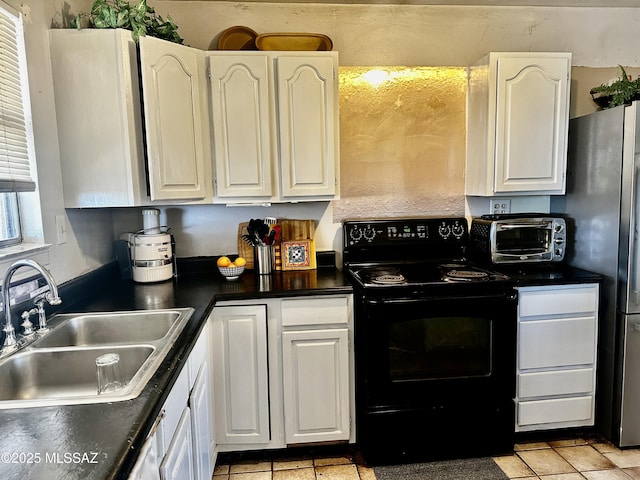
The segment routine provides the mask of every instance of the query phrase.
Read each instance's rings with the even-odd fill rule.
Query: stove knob
[[[464,236],[465,230],[464,225],[457,221],[453,225],[452,229],[453,235],[458,239],[462,238],[463,234]]]
[[[362,230],[357,227],[354,226],[351,230],[349,234],[349,235],[354,242],[355,242],[359,241],[362,237],[363,233],[362,234]]]
[[[451,234],[452,233],[450,224],[444,223],[443,223],[439,226],[438,231],[440,235],[443,239],[447,239]]]
[[[375,229],[370,226],[368,226],[363,230],[363,235],[366,240],[371,241],[373,240],[376,234]]]

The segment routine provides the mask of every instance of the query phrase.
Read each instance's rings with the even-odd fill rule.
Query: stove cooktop
[[[421,264],[356,266],[349,269],[352,276],[360,285],[366,288],[441,285],[451,283],[481,283],[501,281],[508,281],[508,277],[498,273],[482,269],[466,263],[445,263],[441,264]]]

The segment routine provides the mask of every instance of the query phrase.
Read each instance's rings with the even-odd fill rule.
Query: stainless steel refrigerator
[[[605,279],[601,289],[601,319],[600,323],[596,404],[596,423],[598,430],[619,446],[640,446],[640,250],[638,235],[640,216],[638,173],[640,166],[640,101],[629,106],[620,106],[570,120],[567,180],[567,195],[552,198],[551,211],[567,218],[568,233],[567,262],[571,265],[603,274]]]

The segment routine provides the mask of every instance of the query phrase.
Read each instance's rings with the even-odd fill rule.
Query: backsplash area
[[[466,69],[459,67],[340,67],[341,198],[333,202],[335,222],[356,218],[428,215],[459,215],[464,213],[465,112],[466,106]]]

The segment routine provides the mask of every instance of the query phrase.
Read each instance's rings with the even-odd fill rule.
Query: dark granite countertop
[[[280,272],[261,277],[248,270],[237,281],[225,281],[215,269],[207,269],[208,273],[187,272],[181,274],[177,280],[151,284],[136,284],[131,281],[119,280],[116,269],[111,266],[96,280],[75,281],[73,287],[61,288],[64,305],[60,312],[107,311],[193,307],[195,312],[163,362],[140,395],[133,400],[102,404],[28,408],[0,410],[0,478],[57,480],[127,478],[139,451],[215,302],[225,300],[345,293],[352,293],[352,288],[340,271],[330,268],[306,271]],[[80,290],[84,294],[88,290],[94,292],[78,301]]]
[[[603,281],[603,276],[599,274],[577,268],[564,264],[546,264],[542,265],[527,265],[496,267],[494,269],[514,279],[520,287],[533,286],[590,283],[597,283]]]

